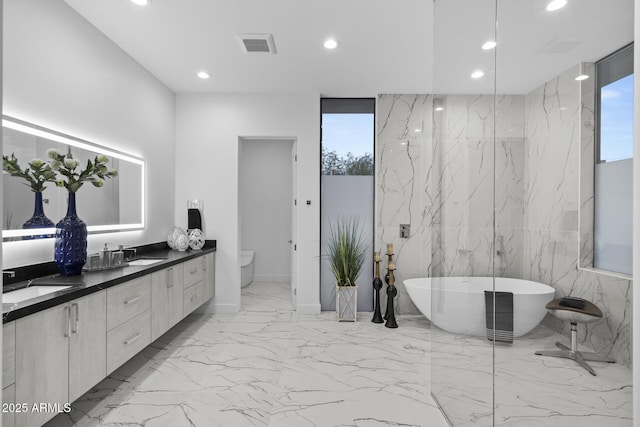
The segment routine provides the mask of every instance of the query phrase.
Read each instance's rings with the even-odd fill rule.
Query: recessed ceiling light
[[[131,2],[137,5],[141,6],[145,6],[149,4],[150,4],[151,0],[131,0]]]
[[[484,72],[480,70],[475,70],[471,75],[472,78],[477,79],[478,79],[484,76]]]
[[[327,49],[334,49],[338,46],[338,42],[334,39],[327,39],[324,43],[324,47]]]
[[[485,50],[490,50],[496,47],[497,43],[494,41],[487,41],[482,45],[482,49]]]
[[[549,11],[554,11],[560,9],[565,6],[567,5],[567,0],[553,0],[547,5],[546,10]]]
[[[201,79],[205,80],[210,78],[210,74],[205,71],[201,71],[197,73],[197,76]]]
[[[580,75],[575,78],[576,81],[580,81],[585,80],[589,78],[589,75],[583,74]]]

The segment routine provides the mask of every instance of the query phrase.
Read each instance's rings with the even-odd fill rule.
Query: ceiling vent
[[[272,34],[258,33],[246,33],[242,34],[236,34],[240,42],[243,52],[248,53],[270,53],[274,54],[277,53],[274,41]]]

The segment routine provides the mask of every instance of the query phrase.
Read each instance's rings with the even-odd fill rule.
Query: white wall
[[[291,231],[292,179],[292,140],[259,140],[242,139],[239,173],[239,189],[241,220],[241,249],[251,249],[255,251],[254,277],[255,281],[265,281],[288,282],[291,278]]]
[[[89,237],[89,251],[96,251],[107,242],[114,244],[137,244],[163,241],[174,222],[174,153],[175,95],[118,47],[62,1],[40,0],[4,0],[4,87],[3,106],[5,114],[136,155],[145,158],[147,166],[147,226],[144,231],[95,235]],[[53,240],[3,243],[3,268],[53,260]],[[77,194],[82,199],[83,188]]]
[[[195,198],[203,200],[203,228],[208,239],[216,239],[218,243],[216,258],[216,296],[206,311],[235,312],[240,309],[240,271],[239,254],[240,248],[238,180],[239,138],[267,137],[274,139],[297,139],[297,168],[297,237],[297,310],[301,313],[319,313],[319,184],[320,144],[319,140],[320,98],[318,94],[284,95],[213,94],[209,95],[178,95],[176,106],[176,223],[181,226],[186,226],[186,201]]]

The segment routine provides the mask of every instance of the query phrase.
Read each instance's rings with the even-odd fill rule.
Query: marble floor
[[[558,334],[541,324],[530,333],[510,344],[496,344],[495,350],[486,338],[464,336],[447,333],[434,326],[431,331],[431,382],[432,391],[449,419],[457,427],[513,426],[518,427],[574,426],[579,427],[632,427],[632,371],[619,364],[589,362],[598,375],[594,377],[572,360],[534,355],[536,350],[555,350],[556,340],[568,345],[568,338]]]
[[[400,329],[390,329],[370,322],[371,313],[361,313],[356,323],[337,323],[333,311],[314,316],[298,315],[291,310],[289,284],[253,283],[242,291],[242,309],[238,314],[191,315],[75,402],[71,413],[58,415],[46,426],[208,426],[238,427],[247,426],[303,427],[308,426],[417,426],[444,427],[448,425],[430,396],[430,331],[428,321],[421,316],[399,317]]]

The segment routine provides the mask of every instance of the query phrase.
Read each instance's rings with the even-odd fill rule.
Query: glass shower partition
[[[434,3],[434,85],[432,191],[434,195],[432,214],[432,267],[431,276],[432,358],[432,394],[453,426],[493,426],[494,406],[494,342],[486,338],[494,333],[494,279],[497,263],[495,247],[496,203],[506,203],[495,191],[504,161],[498,166],[495,156],[502,147],[496,137],[496,108],[501,106],[495,95],[495,48],[483,49],[482,44],[496,40],[496,0],[454,0]]]
[[[431,393],[452,426],[631,425],[630,316],[631,276],[594,270],[594,129],[598,128],[597,98],[617,94],[594,90],[594,63],[633,41],[633,2],[626,0],[568,2],[564,10],[548,0],[449,0],[434,2],[434,65],[432,123],[432,159],[428,175],[429,203],[425,208],[431,222],[431,375]],[[571,360],[537,355],[569,344],[570,324],[546,313],[546,302],[567,295],[582,297],[597,304],[603,312],[603,321],[578,325],[577,347],[616,359],[616,364],[593,362],[596,377]],[[536,315],[530,327],[521,326],[528,306]]]

